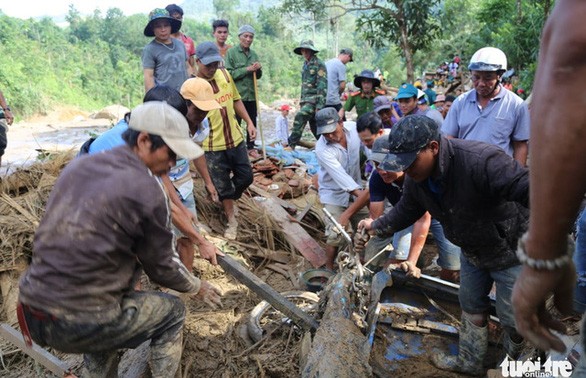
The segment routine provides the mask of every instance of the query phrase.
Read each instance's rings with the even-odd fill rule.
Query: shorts
[[[8,126],[6,121],[5,118],[0,118],[0,157],[4,155],[7,145],[7,134]]]
[[[241,142],[239,145],[233,148],[221,151],[210,151],[204,152],[209,173],[213,183],[218,193],[220,201],[227,199],[237,200],[253,181],[253,174],[245,142]]]

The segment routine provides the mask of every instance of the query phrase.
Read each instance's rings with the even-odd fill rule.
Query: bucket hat
[[[314,47],[314,44],[312,40],[304,40],[302,41],[301,41],[300,45],[294,49],[294,53],[298,55],[302,55],[301,53],[301,49],[307,49],[313,51],[315,52],[313,53],[317,53],[320,51]]]
[[[368,79],[373,81],[373,88],[379,87],[380,85],[380,81],[377,77],[376,79],[374,72],[370,70],[363,70],[359,75],[355,75],[354,81],[354,85],[359,88],[361,83],[362,79]]]
[[[167,10],[162,8],[156,8],[149,13],[149,21],[144,30],[144,35],[148,37],[154,37],[153,23],[159,19],[165,19],[169,21],[171,26],[171,33],[173,34],[178,32],[181,28],[182,22],[176,19],[172,18]]]

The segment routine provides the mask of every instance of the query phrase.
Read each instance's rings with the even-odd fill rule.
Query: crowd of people
[[[524,337],[539,348],[563,350],[563,344],[543,326],[561,327],[544,313],[545,293],[535,294],[539,279],[547,280],[547,293],[569,294],[575,276],[566,234],[585,191],[567,173],[583,176],[584,168],[572,155],[583,135],[582,121],[572,111],[554,108],[574,135],[573,139],[555,130],[556,120],[541,105],[533,122],[539,147],[531,161],[544,170],[528,170],[530,123],[528,104],[504,86],[501,79],[507,68],[507,55],[496,47],[486,47],[474,52],[467,65],[474,87],[458,96],[434,92],[434,84],[402,83],[393,99],[382,87],[376,72],[364,68],[352,81],[357,90],[343,97],[347,88],[346,65],[355,61],[352,49],[343,47],[335,58],[322,62],[312,40],[303,40],[293,51],[303,57],[300,104],[290,133],[287,120],[291,107],[283,104],[276,122],[276,137],[281,145],[295,150],[307,123],[316,139],[315,152],[319,165],[316,185],[321,203],[342,225],[355,233],[355,247],[365,261],[373,259],[380,270],[392,265],[417,278],[422,273],[417,261],[430,230],[438,246],[441,279],[460,283],[459,299],[462,312],[458,354],[438,353],[431,360],[440,369],[475,375],[484,374],[488,343],[489,292],[496,286],[496,311],[503,329],[502,349],[507,359],[517,360],[526,346]],[[221,305],[220,290],[193,275],[194,244],[202,257],[216,265],[219,252],[205,237],[205,227],[198,220],[189,165],[193,163],[204,182],[210,199],[222,207],[226,221],[225,238],[238,238],[237,201],[252,182],[251,152],[254,148],[258,107],[257,80],[262,79],[262,58],[251,48],[256,31],[250,24],[238,27],[238,46],[227,45],[229,22],[217,19],[212,25],[214,40],[196,44],[180,30],[184,11],[173,3],[165,9],[154,9],[143,32],[152,39],[143,50],[144,101],[108,132],[85,144],[81,155],[65,168],[54,188],[35,237],[33,260],[20,285],[19,321],[25,337],[65,352],[84,353],[85,368],[91,376],[107,376],[117,370],[117,349],[134,347],[151,339],[151,368],[153,377],[173,376],[179,365],[185,305],[169,293],[134,290],[142,270],[163,287],[187,293],[214,306]],[[555,68],[572,62],[562,60],[574,39],[567,37],[562,47],[551,42],[563,25],[552,17],[543,40],[544,48],[557,51],[556,55],[542,51],[536,103],[544,106],[546,93],[555,86],[559,101],[569,97],[563,84],[552,82]],[[345,241],[331,221],[325,220],[326,268],[336,269],[336,254]],[[576,298],[577,310],[584,312],[585,262],[577,258],[580,275]],[[572,18],[569,10],[578,0],[560,0],[553,15]],[[568,192],[568,204],[561,208],[550,201],[557,191]],[[569,166],[555,176],[569,185],[560,188],[549,176],[558,163]],[[0,103],[8,125],[13,121],[10,110],[0,92]],[[456,55],[447,70],[456,74],[462,59]],[[552,137],[568,148],[548,150]],[[586,215],[581,214],[577,237],[583,237]],[[356,122],[346,120],[350,112],[356,112]],[[563,223],[551,222],[558,215]]]

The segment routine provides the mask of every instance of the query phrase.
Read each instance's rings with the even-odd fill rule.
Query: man
[[[441,128],[443,121],[443,117],[439,111],[429,106],[429,101],[424,91],[418,90],[418,103],[417,101],[418,110],[417,114],[421,114],[426,116],[435,121],[439,128]]]
[[[395,98],[399,105],[400,110],[403,117],[411,115],[424,115],[433,120],[440,128],[444,117],[436,110],[428,108],[424,92],[418,89],[413,84],[402,84]]]
[[[343,48],[337,57],[329,60],[325,62],[327,73],[327,94],[325,107],[333,107],[338,111],[342,108],[342,104],[340,98],[346,87],[346,69],[345,65],[353,61],[353,51],[349,48]]]
[[[359,197],[363,192],[361,183],[360,164],[360,141],[354,122],[343,122],[334,108],[324,108],[316,113],[317,134],[321,135],[316,144],[315,150],[319,166],[318,181],[320,202],[337,220],[353,199]],[[333,269],[337,250],[345,242],[341,235],[337,233],[332,223],[328,221],[326,227],[326,268]],[[352,220],[356,225],[358,221],[366,216],[366,212],[356,213]]]
[[[2,92],[0,90],[0,105],[1,109],[0,116],[0,166],[3,154],[4,155],[7,144],[7,135],[8,126],[12,125],[14,118],[10,108],[7,103],[5,98]]]
[[[471,77],[474,88],[458,97],[452,106],[442,126],[442,132],[451,137],[463,139],[481,141],[499,146],[508,154],[524,165],[526,165],[528,150],[529,128],[529,113],[526,105],[521,98],[504,88],[500,82],[501,78],[507,67],[507,59],[505,54],[499,49],[492,47],[486,47],[477,51],[472,57],[468,67],[471,72]]]
[[[445,96],[442,94],[438,95],[437,94],[436,98],[431,107],[437,110],[441,113],[446,101],[446,96]]]
[[[311,131],[316,138],[320,137],[316,130],[315,113],[325,107],[325,101],[327,93],[327,70],[324,63],[315,55],[319,52],[314,46],[313,41],[309,40],[304,40],[294,49],[294,53],[298,55],[302,55],[305,61],[303,66],[302,75],[300,108],[295,116],[292,131],[288,141],[289,146],[294,149],[299,144],[305,125],[309,122]]]
[[[441,353],[433,356],[432,361],[438,368],[470,374],[483,374],[483,362],[488,346],[488,311],[491,305],[489,295],[494,283],[497,289],[496,310],[504,331],[503,346],[508,356],[514,359],[518,357],[523,347],[522,338],[516,333],[510,300],[513,284],[521,269],[515,253],[516,243],[521,234],[526,230],[528,218],[528,171],[497,147],[485,143],[452,139],[440,135],[437,126],[430,118],[419,115],[405,117],[394,126],[389,137],[389,153],[384,162],[389,170],[397,172],[404,171],[407,175],[403,188],[403,195],[397,205],[390,212],[374,221],[365,220],[358,226],[380,236],[403,229],[417,220],[427,211],[442,224],[447,238],[461,248],[461,281],[459,297],[462,314],[458,357]]]
[[[194,63],[195,47],[193,39],[183,33],[184,32],[179,31],[177,33],[173,33],[172,37],[177,39],[183,42],[186,50],[188,62],[188,77],[191,77],[194,73]],[[165,9],[169,12],[170,16],[175,19],[182,22],[184,14],[183,9],[179,6],[175,4],[168,4]]]
[[[339,112],[341,118],[344,118],[346,112],[351,111],[355,106],[356,108],[357,117],[359,117],[365,113],[373,110],[373,101],[376,96],[385,94],[385,92],[377,88],[380,86],[380,80],[375,75],[373,71],[368,70],[364,70],[358,75],[354,77],[354,85],[361,90],[351,93],[343,108]]]
[[[41,346],[49,346],[66,353],[84,353],[84,367],[88,376],[117,376],[118,349],[133,348],[150,339],[150,366],[153,377],[166,377],[174,375],[180,363],[185,306],[179,298],[165,293],[134,291],[134,285],[140,278],[142,267],[151,280],[168,288],[187,293],[212,305],[220,304],[219,291],[210,284],[195,277],[181,263],[175,250],[170,225],[168,198],[155,176],[166,173],[175,162],[176,155],[192,160],[203,153],[200,148],[190,140],[187,122],[181,113],[163,102],[150,102],[138,106],[132,112],[129,128],[124,134],[126,145],[104,153],[76,159],[67,165],[57,181],[47,204],[46,212],[35,234],[32,264],[20,280],[19,309],[19,323],[25,336],[29,336]]]
[[[252,121],[255,128],[257,127],[257,101],[255,89],[256,79],[262,78],[262,66],[259,60],[258,54],[250,48],[254,39],[255,31],[253,27],[249,25],[244,25],[238,30],[239,45],[229,49],[225,57],[225,66],[233,78],[245,108]],[[250,140],[250,135],[247,135],[247,148],[250,150],[255,148],[254,139]],[[240,124],[241,118],[237,115],[237,123]]]
[[[434,81],[430,80],[426,82],[426,88],[424,92],[427,97],[427,99],[430,104],[434,104],[436,100],[437,94],[433,89],[434,87]]]
[[[213,21],[212,26],[214,39],[217,46],[220,52],[220,55],[224,58],[227,52],[232,46],[226,43],[227,39],[229,35],[229,23],[227,20],[219,19]]]
[[[531,165],[538,168],[530,171],[531,191],[531,213],[528,233],[524,237],[518,253],[524,263],[513,292],[513,304],[518,331],[541,350],[565,351],[565,344],[550,329],[563,332],[565,327],[546,310],[546,301],[553,295],[555,307],[563,314],[569,314],[572,309],[572,292],[575,280],[575,273],[568,244],[568,237],[586,189],[586,151],[583,147],[586,124],[586,108],[581,105],[582,94],[586,77],[586,67],[583,63],[583,52],[586,47],[586,25],[583,21],[583,16],[586,12],[586,3],[578,0],[559,0],[556,4],[543,30],[538,67],[533,94],[533,103],[531,108],[532,146]],[[579,364],[572,376],[581,377],[586,376],[586,353],[582,352]],[[582,351],[586,350],[585,333],[582,326],[581,337]],[[571,75],[559,74],[571,71]]]
[[[392,128],[393,124],[397,122],[401,117],[399,113],[400,111],[398,104],[391,102],[385,95],[375,96],[373,103],[373,111],[379,115],[381,119],[383,128],[388,129]]]
[[[451,107],[456,99],[456,97],[452,95],[448,95],[445,97],[445,101],[441,111],[440,111],[444,119],[446,118],[449,111]]]
[[[220,252],[208,241],[201,234],[196,228],[202,229],[197,220],[196,205],[193,193],[194,186],[189,169],[189,161],[179,157],[169,172],[161,175],[161,180],[171,201],[171,214],[174,227],[173,231],[177,238],[177,247],[180,258],[190,272],[192,268],[194,255],[193,245],[198,245],[201,256],[216,265],[216,254]],[[196,135],[200,127],[208,124],[205,116],[208,111],[219,107],[213,96],[212,90],[208,83],[201,79],[188,79],[181,88],[188,87],[184,98],[180,92],[165,86],[155,86],[145,94],[143,102],[156,101],[164,101],[179,111],[187,118],[191,135]],[[128,114],[116,125],[96,138],[89,146],[89,155],[107,151],[125,144],[122,135],[128,128],[128,121],[131,114]],[[193,160],[193,164],[203,180],[211,199],[217,201],[218,195],[210,177],[206,164],[206,158],[202,155]],[[192,93],[197,92],[197,97]]]
[[[172,18],[166,10],[157,8],[150,12],[149,17],[149,21],[144,30],[144,35],[150,37],[156,37],[143,49],[142,61],[145,93],[156,85],[165,85],[174,89],[179,90],[184,81],[187,79],[189,70],[185,45],[178,40],[172,37],[172,34],[178,33],[181,27],[181,21]]]
[[[218,66],[223,60],[216,45],[212,42],[203,42],[196,47],[196,62],[198,69],[197,76],[206,80],[211,84],[215,98],[222,108],[210,111],[208,115],[210,126],[209,136],[202,142],[209,171],[223,207],[228,226],[224,233],[224,237],[230,240],[236,240],[238,223],[235,212],[235,201],[239,199],[244,191],[253,182],[253,175],[242,130],[236,121],[236,115],[245,120],[251,140],[256,137],[256,129],[245,108],[233,79],[227,70]]]

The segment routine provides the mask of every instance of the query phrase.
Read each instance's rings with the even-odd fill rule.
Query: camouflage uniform
[[[303,130],[307,122],[309,122],[311,130],[317,140],[315,118],[315,113],[324,107],[327,93],[327,72],[325,64],[317,56],[313,55],[309,61],[304,62],[302,74],[302,85],[301,92],[300,109],[295,116],[293,127],[288,143],[292,147],[297,145],[302,135]]]

